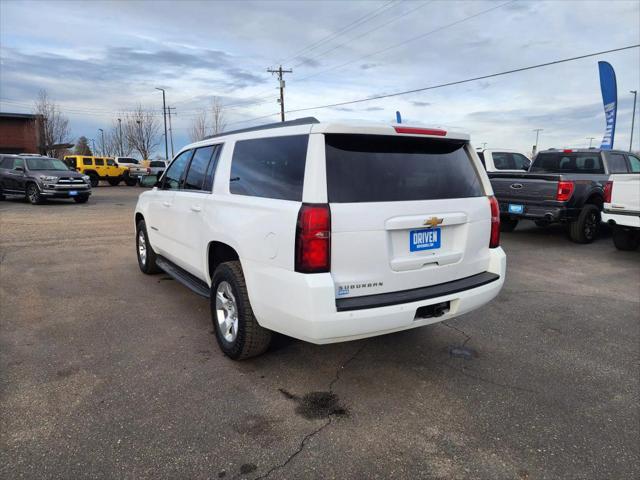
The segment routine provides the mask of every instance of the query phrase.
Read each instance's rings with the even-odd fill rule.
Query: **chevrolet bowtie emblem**
[[[441,218],[436,217],[432,217],[424,221],[423,225],[427,225],[433,228],[443,223],[443,219]]]

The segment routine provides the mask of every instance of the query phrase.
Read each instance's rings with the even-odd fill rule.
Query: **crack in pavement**
[[[264,474],[257,477],[253,480],[260,480],[268,478],[274,471],[282,469],[288,465],[295,457],[303,451],[307,441],[321,432],[327,427],[332,424],[334,413],[329,413],[325,423],[304,437],[297,448],[284,462],[273,467]],[[364,350],[368,343],[365,341],[362,346],[355,351],[347,360],[337,367],[335,375],[329,385],[329,392],[333,393],[334,386],[341,376],[342,371]]]
[[[471,336],[467,334],[462,330],[454,326],[450,325],[444,321],[440,322],[442,324],[448,328],[452,329],[460,333],[465,337],[466,337],[462,344],[463,348],[466,344],[471,338]]]

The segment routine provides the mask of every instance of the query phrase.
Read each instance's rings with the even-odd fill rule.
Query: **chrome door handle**
[[[168,207],[172,206],[171,205],[171,203],[166,201],[164,203],[163,201],[163,206]]]
[[[192,205],[191,208],[192,211],[195,212],[200,212],[201,210],[201,206],[199,205]]]

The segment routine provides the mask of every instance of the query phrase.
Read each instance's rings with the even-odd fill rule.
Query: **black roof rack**
[[[281,122],[260,125],[231,131],[228,131],[205,137],[204,140],[235,134],[262,130],[302,125],[308,125],[320,123],[315,117],[305,117],[297,119]]]

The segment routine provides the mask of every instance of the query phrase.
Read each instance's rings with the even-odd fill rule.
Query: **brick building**
[[[43,130],[42,117],[39,115],[16,113],[6,113],[0,112],[0,153],[44,153],[41,140]]]

